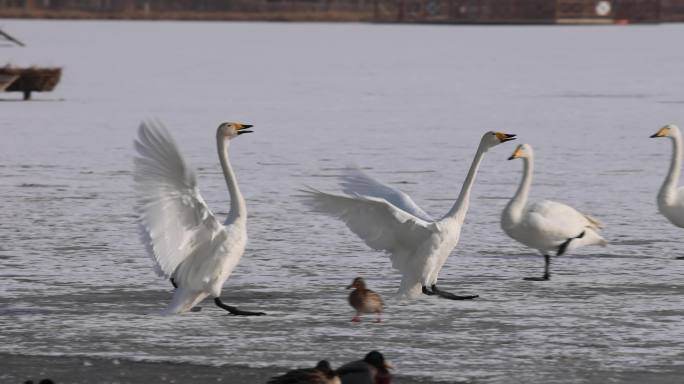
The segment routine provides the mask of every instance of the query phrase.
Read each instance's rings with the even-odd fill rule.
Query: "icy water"
[[[684,271],[682,231],[657,214],[655,196],[670,163],[670,143],[647,138],[666,122],[684,124],[684,58],[682,25],[607,27],[476,27],[331,24],[23,21],[5,20],[2,27],[28,43],[28,48],[0,48],[0,63],[64,66],[64,76],[56,91],[26,103],[14,101],[19,95],[0,94],[0,234],[0,353],[47,355],[82,355],[138,360],[263,367],[309,366],[324,356],[337,365],[379,348],[396,366],[397,374],[440,380],[478,383],[673,382],[684,370]],[[229,203],[215,150],[214,127],[223,120],[255,123],[255,134],[240,137],[231,147],[231,157],[250,211],[248,250],[224,288],[224,301],[270,314],[260,318],[231,318],[205,301],[203,311],[175,317],[157,316],[172,296],[169,282],[156,278],[137,236],[132,209],[132,143],[139,120],[155,116],[166,122],[190,164],[197,169],[202,193],[214,211],[225,216]],[[481,166],[461,240],[439,276],[444,289],[482,296],[475,301],[457,302],[428,297],[406,304],[391,298],[400,283],[386,256],[368,249],[338,221],[309,213],[298,201],[297,190],[306,184],[332,191],[340,168],[356,162],[376,177],[408,192],[434,217],[446,212],[456,197],[482,133],[488,129],[516,133],[520,140],[491,149]],[[517,143],[533,144],[537,163],[531,198],[561,200],[604,221],[609,248],[586,247],[553,262],[551,282],[524,282],[521,277],[542,274],[543,260],[531,251],[507,238],[499,227],[500,213],[521,179],[521,161],[506,161]],[[385,323],[351,324],[345,286],[359,274],[388,301]]]

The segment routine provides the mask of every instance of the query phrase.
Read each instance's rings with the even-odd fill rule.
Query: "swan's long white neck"
[[[522,216],[523,210],[527,203],[534,167],[534,156],[530,148],[526,148],[526,154],[527,156],[523,158],[523,176],[520,184],[515,194],[506,207],[504,211],[505,213],[512,222],[519,222]]]
[[[680,132],[676,131],[671,136],[673,144],[672,158],[671,159],[670,168],[659,192],[658,199],[667,202],[675,197],[678,181],[680,176],[682,159],[682,140]]]
[[[246,206],[244,199],[241,193],[233,170],[229,161],[228,154],[229,140],[217,133],[217,144],[220,161],[229,192],[231,201],[230,211],[226,220],[226,224],[233,222],[239,219],[245,220],[247,215]]]
[[[473,185],[481,162],[486,151],[484,142],[481,142],[478,148],[458,197],[450,211],[446,214],[442,220],[455,219],[459,225],[463,223],[465,219],[469,205],[471,190]]]

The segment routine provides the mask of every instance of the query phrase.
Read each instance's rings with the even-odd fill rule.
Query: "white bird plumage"
[[[171,135],[160,122],[147,121],[140,124],[135,148],[139,156],[135,158],[134,182],[137,195],[136,211],[138,215],[141,238],[154,261],[157,274],[170,279],[176,288],[172,301],[165,310],[165,314],[181,313],[189,310],[208,296],[212,296],[218,306],[235,314],[261,314],[239,310],[221,303],[220,297],[222,286],[240,260],[247,242],[246,223],[247,214],[245,202],[241,194],[228,158],[228,146],[230,140],[247,131],[250,126],[237,123],[222,123],[217,130],[217,144],[219,155],[231,198],[231,208],[225,223],[220,223],[200,195],[194,171],[187,167]]]
[[[457,296],[438,289],[436,285],[439,273],[451,252],[458,242],[469,204],[471,190],[479,167],[484,155],[488,149],[505,141],[513,140],[514,136],[498,132],[488,132],[483,135],[465,181],[456,202],[448,213],[441,219],[435,220],[416,205],[410,197],[401,191],[375,180],[359,170],[352,170],[342,178],[341,185],[345,195],[331,194],[312,189],[306,191],[305,201],[320,212],[339,218],[372,249],[384,251],[389,254],[393,267],[401,272],[402,278],[398,294],[404,297],[416,297],[422,292],[429,295],[435,294],[452,299],[469,299],[477,296]]]
[[[684,188],[678,186],[682,163],[682,138],[680,129],[675,124],[670,124],[663,127],[657,132],[650,137],[654,138],[665,137],[672,139],[673,148],[669,170],[657,196],[657,200],[659,211],[673,224],[679,227],[684,227]]]
[[[501,227],[508,236],[527,246],[538,250],[545,258],[545,271],[542,278],[527,278],[527,280],[548,280],[550,258],[552,250],[561,256],[568,246],[577,247],[596,244],[601,245],[606,245],[606,240],[598,233],[602,226],[600,222],[590,216],[581,213],[569,206],[558,202],[546,200],[534,203],[528,203],[528,197],[532,179],[534,163],[534,154],[532,148],[529,144],[520,144],[508,160],[519,158],[524,159],[524,170],[521,182],[516,192],[503,211],[501,219]]]

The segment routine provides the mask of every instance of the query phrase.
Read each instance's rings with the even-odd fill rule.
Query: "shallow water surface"
[[[684,124],[684,51],[680,49],[683,25],[611,27],[469,27],[350,24],[24,21],[6,20],[3,27],[29,44],[27,48],[3,48],[0,58],[15,64],[64,65],[64,76],[56,91],[29,102],[14,102],[11,94],[0,94],[0,276],[0,354],[83,355],[153,361],[283,367],[308,366],[324,356],[337,365],[378,348],[397,366],[397,373],[436,380],[488,383],[521,382],[619,382],[635,376],[649,382],[670,382],[684,370],[684,269],[682,232],[657,214],[655,196],[669,165],[670,143],[647,137],[668,122]],[[156,278],[135,230],[132,187],[132,143],[140,119],[156,116],[166,122],[198,176],[204,198],[220,217],[230,206],[215,150],[214,129],[221,120],[255,123],[255,134],[242,137],[231,146],[231,158],[250,211],[248,250],[224,288],[224,301],[248,309],[265,310],[269,317],[243,318],[226,316],[206,301],[202,312],[173,317],[157,316],[172,296],[169,282]],[[441,272],[440,285],[457,293],[479,293],[478,300],[457,302],[427,297],[406,304],[391,298],[400,283],[386,256],[368,249],[338,221],[312,214],[298,201],[298,190],[306,185],[333,191],[340,168],[357,163],[374,176],[409,193],[434,217],[446,212],[454,201],[483,131],[498,130],[518,134],[520,139],[489,150],[480,170],[460,243]],[[609,247],[582,248],[553,262],[551,282],[524,282],[521,277],[542,274],[543,259],[503,235],[498,217],[521,177],[521,161],[504,161],[522,141],[534,145],[537,160],[531,198],[561,200],[604,221]],[[344,287],[358,274],[387,300],[385,322],[352,324]]]

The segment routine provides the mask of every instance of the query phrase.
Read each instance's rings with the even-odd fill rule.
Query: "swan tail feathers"
[[[419,279],[406,276],[402,278],[399,290],[398,289],[397,296],[401,299],[414,299],[418,297],[422,294],[422,286]]]
[[[175,290],[173,298],[170,304],[162,311],[162,315],[166,316],[183,313],[188,311],[204,299],[207,295],[206,292],[187,290],[180,287]]]
[[[592,216],[585,214],[582,215],[588,220],[592,227],[596,228],[597,229],[601,229],[605,227],[604,223]]]

